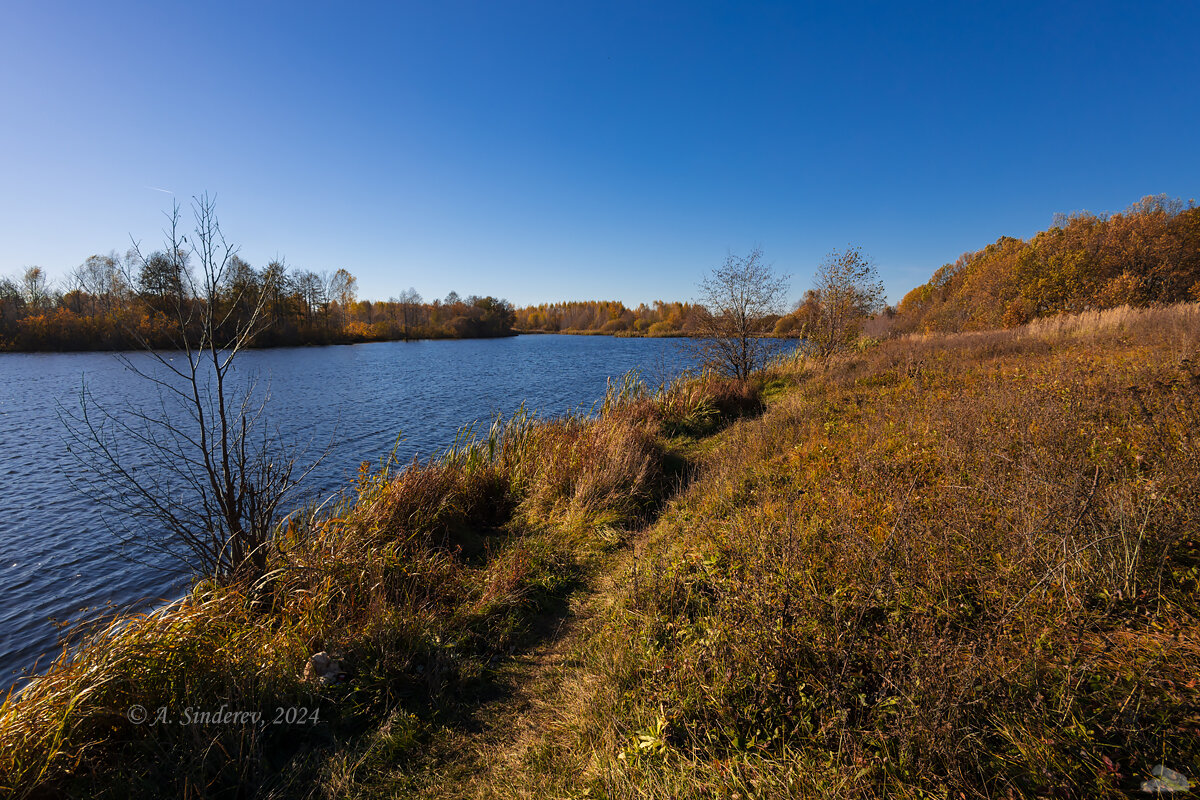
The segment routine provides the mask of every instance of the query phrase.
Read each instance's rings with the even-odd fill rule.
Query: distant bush
[[[515,309],[515,327],[521,330],[534,331],[583,333],[588,332],[618,333],[629,330],[644,332],[661,322],[667,325],[659,331],[679,331],[696,309],[689,303],[655,301],[652,305],[642,304],[632,309],[617,301],[574,301],[538,305]]]
[[[629,323],[623,319],[613,319],[607,321],[601,326],[600,330],[605,333],[613,333],[627,330],[629,327]]]

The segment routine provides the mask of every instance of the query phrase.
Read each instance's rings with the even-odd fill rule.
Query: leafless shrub
[[[127,544],[164,553],[202,576],[255,581],[265,573],[270,544],[286,500],[306,472],[297,468],[299,449],[283,445],[264,417],[266,399],[256,395],[254,381],[237,381],[234,361],[262,326],[263,295],[249,313],[233,315],[242,298],[223,303],[222,288],[237,249],[225,240],[216,215],[215,202],[206,195],[193,201],[194,229],[190,237],[182,233],[179,205],[172,209],[163,250],[147,256],[135,246],[135,255],[144,272],[160,276],[156,284],[169,287],[153,295],[154,309],[170,320],[171,338],[178,350],[160,351],[141,338],[142,354],[118,356],[129,371],[157,390],[156,404],[125,409],[109,408],[84,385],[78,410],[63,409],[62,415],[81,468],[75,479],[78,487],[117,516],[109,520],[110,528]]]

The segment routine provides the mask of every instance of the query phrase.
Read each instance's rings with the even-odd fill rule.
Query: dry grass
[[[1171,331],[1186,336],[1190,331],[1194,331],[1200,319],[1200,303],[1183,303],[1175,305],[1133,308],[1129,306],[1122,306],[1110,309],[1091,311],[1073,315],[1062,315],[1046,317],[1033,320],[1023,329],[1027,334],[1049,338],[1071,336],[1093,336],[1114,332],[1139,333]]]
[[[202,592],[172,612],[113,629],[0,711],[0,786],[12,792],[86,790],[135,795],[554,797],[898,797],[1124,796],[1158,763],[1200,776],[1200,433],[1200,311],[1187,306],[1083,315],[1008,331],[899,338],[818,365],[796,357],[778,363],[751,388],[706,378],[653,393],[634,379],[618,384],[594,418],[536,422],[522,415],[460,442],[438,463],[363,475],[357,502],[288,531],[270,593]],[[316,731],[154,731],[124,722],[124,705],[318,703],[329,721]],[[317,648],[343,652],[355,679],[343,687],[309,687],[295,676]],[[516,720],[526,706],[533,711],[512,733],[474,731],[480,708],[494,709],[493,723]],[[545,639],[571,601],[578,616],[564,640]],[[532,667],[514,656],[531,651],[555,656]],[[629,556],[627,529],[650,524]],[[699,467],[685,486],[681,448]]]
[[[417,763],[432,739],[466,722],[481,698],[494,691],[495,671],[537,640],[540,619],[559,615],[597,557],[619,542],[622,528],[639,523],[672,488],[673,463],[663,433],[665,398],[630,379],[612,391],[597,415],[539,422],[521,413],[478,436],[468,428],[441,459],[361,472],[356,498],[329,512],[300,514],[280,536],[269,577],[249,590],[199,585],[189,599],[155,614],[119,619],[67,651],[39,678],[0,706],[0,794],[16,796],[93,795],[210,797],[339,795],[398,761]],[[178,719],[185,709],[260,711],[269,722],[281,706],[319,710],[320,724],[305,727],[244,724],[201,726],[133,724],[125,714],[134,704]],[[345,684],[318,687],[301,680],[308,656],[318,650],[337,653],[350,674]],[[697,401],[721,404],[730,390],[720,382],[706,381]]]
[[[808,371],[808,379],[761,418],[727,430],[698,482],[664,514],[607,622],[578,648],[586,696],[567,699],[543,746],[489,796],[697,797],[870,796],[1125,796],[1160,762],[1194,777],[1200,773],[1200,601],[1200,496],[1200,318],[1193,305],[1077,318],[1013,331],[901,339]]]
[[[911,354],[947,348],[970,348],[978,355],[989,355],[988,348],[1003,347],[1013,351],[1026,347],[1045,348],[1069,339],[1110,338],[1134,335],[1155,340],[1161,345],[1186,348],[1194,339],[1194,332],[1200,321],[1200,303],[1182,303],[1173,305],[1142,307],[1123,306],[1074,314],[1063,314],[1038,318],[1022,326],[1001,330],[970,331],[958,333],[912,333],[896,338],[903,343],[898,349]]]

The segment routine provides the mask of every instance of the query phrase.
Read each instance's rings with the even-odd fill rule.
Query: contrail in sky
[[[149,189],[156,191],[169,194],[175,194],[172,191],[156,187],[150,186],[143,187]]]

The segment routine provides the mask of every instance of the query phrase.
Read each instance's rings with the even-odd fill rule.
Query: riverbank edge
[[[685,378],[653,393],[632,375],[614,384],[594,415],[538,420],[519,413],[481,436],[465,438],[437,459],[361,471],[353,496],[335,508],[298,514],[281,533],[271,572],[257,587],[196,585],[188,597],[156,612],[119,617],[60,656],[0,707],[0,787],[12,792],[78,790],[179,780],[232,786],[267,778],[270,760],[296,758],[295,747],[347,741],[401,713],[416,739],[425,739],[470,698],[489,691],[490,675],[536,640],[541,622],[559,614],[567,596],[578,589],[594,560],[620,544],[623,530],[656,511],[687,472],[679,442],[709,435],[731,420],[760,409],[762,381],[736,383],[710,375]],[[176,721],[183,709],[209,708],[303,708],[317,713],[322,729],[297,733],[268,728],[253,732],[247,745],[245,729],[212,731],[200,748],[180,726],[139,724],[128,709],[148,709]],[[311,655],[329,652],[345,667],[345,682],[312,681]],[[207,756],[215,749],[243,748],[239,766],[213,769]],[[162,748],[174,754],[163,772]]]
[[[507,332],[490,336],[466,337],[444,335],[423,337],[372,337],[360,335],[331,337],[328,339],[266,344],[250,343],[244,348],[250,350],[265,350],[274,349],[324,347],[389,342],[454,341],[466,341],[511,338],[523,333],[514,329]],[[142,345],[135,344],[122,348],[101,347],[53,348],[19,348],[0,341],[0,353],[58,353],[135,352],[147,350]],[[174,349],[164,347],[151,349],[164,351]]]

